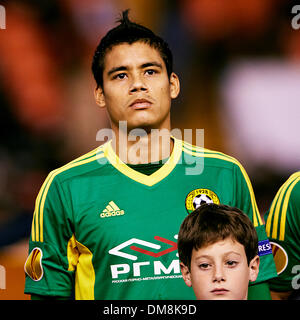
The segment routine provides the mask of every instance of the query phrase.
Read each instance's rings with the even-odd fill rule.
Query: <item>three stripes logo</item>
[[[112,201],[110,201],[108,205],[106,207],[102,212],[100,215],[101,218],[105,218],[109,217],[118,216],[124,215],[124,210],[122,210]]]

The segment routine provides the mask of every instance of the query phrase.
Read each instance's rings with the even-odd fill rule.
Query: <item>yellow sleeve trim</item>
[[[279,240],[284,240],[285,226],[287,209],[291,193],[294,187],[300,180],[300,171],[290,176],[286,182],[281,186],[274,199],[272,203],[267,221],[266,228],[266,232],[269,237],[271,233],[271,226],[273,226],[272,233],[272,238],[277,239],[278,227],[279,217],[281,212]],[[282,209],[280,208],[283,203]],[[274,214],[274,219],[273,217]],[[272,222],[273,219],[273,224]]]
[[[300,181],[300,177],[298,177],[290,186],[287,191],[286,196],[284,200],[282,211],[281,221],[280,226],[280,231],[279,240],[284,240],[285,230],[285,226],[287,210],[288,205],[291,193],[295,185]]]

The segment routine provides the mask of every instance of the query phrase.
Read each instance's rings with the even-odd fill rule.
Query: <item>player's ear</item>
[[[257,278],[259,272],[259,268],[260,260],[258,255],[257,255],[250,261],[249,266],[249,280],[252,282],[254,282]]]
[[[186,265],[181,262],[180,261],[180,266],[182,275],[185,282],[188,287],[191,287],[192,285],[191,279],[191,275],[189,269]]]
[[[170,76],[170,97],[173,99],[177,98],[178,94],[179,96],[180,88],[180,82],[178,77],[173,71]]]
[[[102,108],[106,106],[104,94],[103,89],[100,87],[96,88],[95,88],[94,92],[94,96],[97,104]]]

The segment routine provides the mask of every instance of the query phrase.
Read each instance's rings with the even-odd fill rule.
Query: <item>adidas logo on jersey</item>
[[[102,212],[100,215],[101,219],[102,218],[117,216],[124,215],[125,212],[118,207],[113,201],[110,201],[108,205],[106,207]]]

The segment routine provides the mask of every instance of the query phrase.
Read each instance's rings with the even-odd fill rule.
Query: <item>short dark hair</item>
[[[251,221],[246,214],[237,208],[225,205],[209,204],[202,205],[187,216],[181,224],[178,236],[178,250],[179,258],[190,270],[192,251],[193,249],[197,250],[201,248],[227,238],[231,238],[244,246],[248,264],[257,255],[258,249],[258,239],[256,231]]]
[[[129,10],[122,11],[122,18],[117,21],[121,23],[118,26],[108,31],[106,35],[102,38],[94,53],[92,64],[92,71],[97,84],[97,88],[102,87],[103,89],[103,73],[105,56],[108,51],[114,46],[119,44],[126,43],[131,44],[137,42],[141,42],[146,43],[150,46],[158,50],[166,66],[167,72],[169,79],[173,69],[173,58],[172,53],[167,43],[160,37],[155,34],[149,29],[139,24],[133,22],[129,20],[128,15]]]

